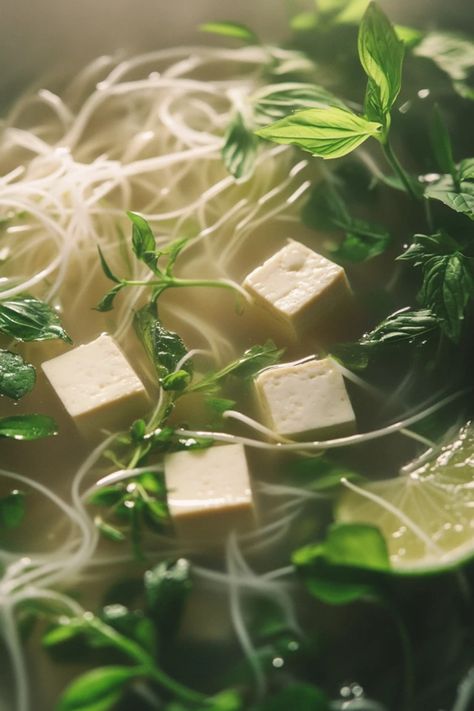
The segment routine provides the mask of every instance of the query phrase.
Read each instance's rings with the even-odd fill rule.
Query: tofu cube
[[[145,388],[126,358],[111,336],[103,334],[95,340],[71,350],[42,364],[42,369],[66,410],[83,434],[90,435],[104,428],[117,429],[129,425],[133,419],[143,414],[150,405]]]
[[[280,435],[296,439],[304,437],[325,438],[347,435],[355,432],[355,416],[345,386],[343,378],[330,359],[306,361],[294,364],[286,364],[269,368],[261,372],[254,381],[258,400],[263,418],[268,426]]]
[[[184,451],[170,454],[165,457],[165,478],[168,495],[168,506],[178,535],[188,539],[207,540],[217,544],[222,543],[222,536],[234,529],[241,530],[250,527],[254,522],[254,506],[246,457],[244,447],[239,444],[212,447],[204,450]]]
[[[292,335],[296,336],[312,327],[317,327],[326,321],[340,305],[347,303],[351,295],[350,287],[344,269],[300,243],[290,240],[286,245],[248,275],[242,284],[253,297],[256,303],[272,314]]]

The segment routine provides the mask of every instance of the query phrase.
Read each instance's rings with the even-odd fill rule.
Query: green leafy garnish
[[[429,59],[437,65],[439,69],[448,75],[452,81],[454,90],[465,98],[474,99],[474,89],[469,82],[474,66],[474,42],[468,37],[450,32],[438,31],[428,32],[413,52],[418,56]]]
[[[154,366],[159,379],[161,380],[173,374],[177,366],[187,353],[187,348],[179,335],[164,328],[156,314],[156,308],[152,305],[148,305],[137,311],[134,317],[134,323],[135,329],[141,341],[150,360]],[[183,366],[185,372],[190,375],[192,371],[192,361],[188,359]]]
[[[259,40],[257,36],[250,28],[243,24],[227,21],[215,21],[213,22],[208,22],[200,25],[199,28],[202,31],[222,36],[234,38],[242,41],[246,44],[259,44]]]
[[[19,490],[15,489],[5,496],[0,497],[0,531],[3,529],[10,529],[15,528],[21,524],[25,514],[25,494]]]
[[[0,332],[12,337],[19,341],[38,341],[54,339],[61,339],[71,344],[71,340],[62,326],[58,315],[48,304],[29,295],[23,295],[12,299],[0,301]]]
[[[247,127],[241,114],[237,113],[228,128],[224,138],[225,141],[222,150],[222,155],[224,163],[229,173],[237,179],[248,177],[251,173],[255,162],[258,140],[252,130]]]
[[[470,180],[462,179],[457,186],[453,181],[452,175],[444,175],[438,180],[428,185],[425,192],[426,197],[443,203],[454,211],[461,213],[474,220],[474,183]]]
[[[56,435],[58,430],[55,420],[49,416],[38,414],[27,414],[0,418],[0,437],[29,441],[35,440],[51,436]]]
[[[75,680],[68,688],[57,707],[57,711],[107,711],[114,708],[122,696],[126,684],[134,678],[141,676],[143,670],[139,667],[128,667],[115,665],[96,668],[84,674]]]
[[[20,354],[0,349],[0,394],[16,400],[22,397],[32,390],[36,381],[36,371],[33,365],[26,363]]]
[[[381,130],[381,124],[369,120],[350,111],[336,107],[331,107],[326,109],[310,109],[299,111],[256,131],[257,135],[268,140],[278,143],[295,145],[317,156],[327,159],[339,158],[353,151],[370,137],[377,137]]]

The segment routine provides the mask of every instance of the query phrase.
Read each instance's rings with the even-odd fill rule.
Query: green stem
[[[404,170],[394,152],[388,137],[382,145],[383,152],[387,160],[394,172],[400,179],[407,193],[416,201],[418,201],[420,197],[415,190],[411,178]]]
[[[238,288],[237,288],[230,283],[217,280],[198,279],[170,278],[164,277],[163,279],[157,280],[125,280],[127,286],[158,286],[163,288],[163,290],[168,288],[199,287],[222,288],[240,293]]]
[[[93,615],[89,616],[88,613],[85,619],[89,626],[94,629],[112,644],[115,648],[120,650],[127,656],[135,661],[143,669],[143,674],[154,681],[162,687],[184,702],[188,702],[194,704],[207,704],[207,696],[188,688],[172,678],[165,672],[155,665],[153,658],[141,648],[138,644],[122,635]]]
[[[170,392],[162,391],[162,395],[158,403],[147,424],[146,430],[148,433],[152,432],[162,425],[166,417],[168,410],[173,402],[173,394]],[[148,443],[144,442],[139,444],[135,449],[127,467],[129,469],[135,468],[144,454],[148,451]]]

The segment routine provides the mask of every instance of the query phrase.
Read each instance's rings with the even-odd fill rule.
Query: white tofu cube
[[[222,536],[234,529],[240,530],[250,527],[254,521],[254,505],[244,447],[239,444],[233,445],[212,446],[205,450],[185,451],[170,454],[165,457],[165,478],[168,495],[168,506],[178,535],[190,539],[208,540],[217,544],[222,543]]]
[[[339,306],[347,302],[352,294],[344,269],[300,243],[290,240],[286,245],[247,276],[242,284],[254,298],[256,304],[270,312],[294,337],[312,327],[318,327],[328,319]]]
[[[65,408],[83,434],[89,435],[104,428],[115,429],[128,426],[136,417],[142,416],[149,406],[149,402],[145,388],[119,347],[110,336],[102,334],[98,339],[73,349],[42,364],[42,369]]]
[[[355,432],[355,416],[347,393],[342,375],[334,366],[330,359],[312,360],[294,364],[286,364],[269,368],[261,372],[255,380],[256,393],[264,421],[271,429],[281,435],[291,438],[311,437],[324,438],[347,435]]]

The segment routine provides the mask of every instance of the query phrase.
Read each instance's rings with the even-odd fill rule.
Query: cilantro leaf
[[[348,110],[335,107],[322,109],[308,109],[299,111],[256,131],[258,136],[277,143],[295,145],[317,156],[327,159],[339,158],[346,155],[354,150],[370,137],[379,137],[382,124],[373,122]]]
[[[21,355],[0,349],[0,394],[15,399],[19,399],[31,391],[35,384],[36,380],[36,371],[33,365],[26,363]]]
[[[0,439],[2,437],[28,441],[56,435],[58,430],[55,421],[49,416],[37,414],[21,415],[0,418]]]
[[[157,316],[155,306],[147,305],[136,312],[134,319],[135,329],[157,373],[159,379],[163,379],[173,373],[181,360],[188,352],[184,343],[179,335],[164,328]],[[193,371],[191,361],[187,360],[183,366],[183,370],[189,374]]]
[[[260,44],[258,36],[250,28],[243,24],[227,21],[212,21],[200,25],[199,28],[202,31],[222,36],[234,38],[242,41],[246,44]]]
[[[58,315],[48,304],[27,294],[0,302],[0,332],[12,337],[20,341],[38,341],[54,339],[60,339],[71,344],[71,339],[62,326]]]
[[[358,36],[358,49],[360,61],[369,79],[366,97],[366,114],[372,120],[382,121],[390,111],[400,91],[404,53],[404,44],[398,37],[392,24],[376,3],[371,2],[362,19]]]
[[[258,144],[258,140],[252,130],[247,127],[241,114],[238,112],[231,122],[225,134],[225,141],[222,150],[222,156],[225,165],[229,173],[237,179],[249,177],[253,170]]]

